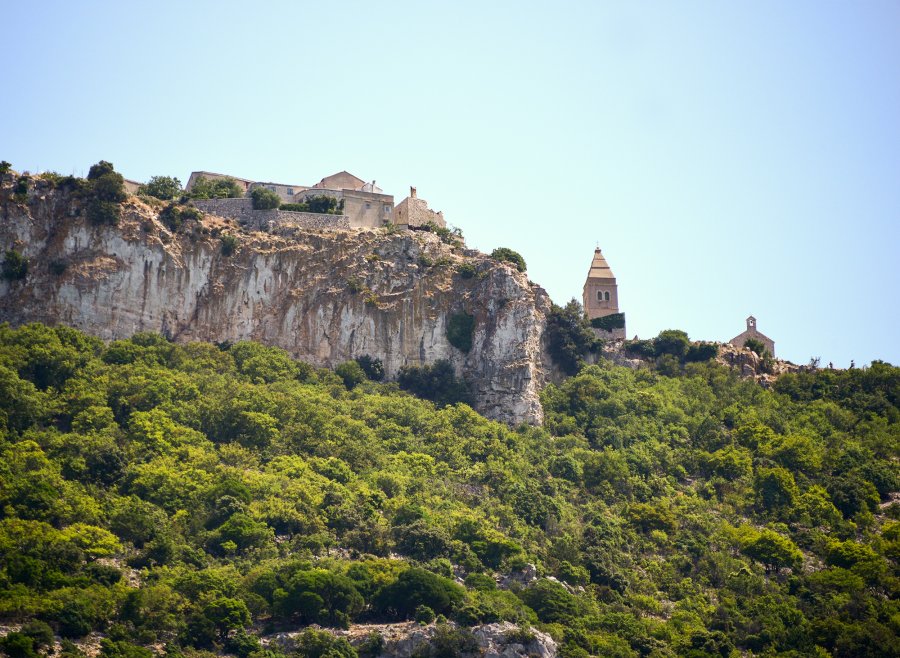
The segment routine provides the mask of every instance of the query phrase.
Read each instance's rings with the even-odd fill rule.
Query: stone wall
[[[236,220],[243,226],[260,230],[270,230],[281,227],[328,230],[333,229],[350,229],[350,219],[346,216],[278,210],[254,210],[250,198],[229,198],[227,199],[198,199],[193,201],[194,205],[203,212]]]

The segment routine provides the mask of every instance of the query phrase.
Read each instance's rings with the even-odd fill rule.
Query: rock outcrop
[[[131,196],[123,205],[118,226],[94,226],[86,220],[78,197],[40,181],[33,182],[26,198],[14,199],[9,179],[1,189],[0,250],[15,250],[29,259],[25,280],[0,280],[0,321],[64,323],[106,339],[124,338],[141,331],[158,331],[174,340],[230,341],[254,340],[283,348],[295,357],[319,366],[331,366],[366,353],[383,361],[388,379],[396,376],[401,367],[447,359],[470,384],[475,406],[483,415],[513,423],[542,421],[539,393],[544,378],[541,339],[550,303],[547,293],[513,268],[474,251],[443,243],[435,233],[379,230],[248,232],[229,220],[208,216],[188,222],[174,233],[163,224],[156,209]],[[464,313],[475,317],[471,349],[465,353],[448,342],[447,327],[452,316]],[[237,236],[238,246],[229,256],[223,253],[223,234]],[[469,265],[466,279],[457,269],[463,262]]]
[[[350,644],[357,648],[366,643],[371,643],[373,636],[378,638],[377,658],[409,658],[419,655],[429,655],[422,649],[440,641],[445,651],[451,651],[462,658],[556,658],[558,649],[555,642],[549,635],[533,628],[523,629],[509,622],[492,623],[466,628],[459,628],[454,623],[421,625],[414,621],[390,624],[371,624],[353,625],[347,630],[328,630],[336,636],[346,638]],[[301,630],[263,638],[263,643],[286,653],[294,652]],[[435,636],[444,635],[440,640]],[[444,646],[451,643],[456,646]]]

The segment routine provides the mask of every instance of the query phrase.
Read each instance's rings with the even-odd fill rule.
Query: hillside
[[[900,432],[900,369],[877,362],[867,369],[786,374],[769,391],[712,362],[690,363],[673,376],[601,362],[543,391],[546,426],[511,429],[458,404],[439,408],[386,385],[321,371],[258,343],[174,343],[148,332],[107,344],[70,328],[0,328],[0,623],[12,630],[2,642],[8,656],[27,655],[56,632],[65,640],[60,656],[72,657],[101,638],[105,657],[204,656],[208,650],[246,657],[407,655],[418,627],[429,640],[413,649],[416,655],[464,655],[474,651],[492,623],[513,622],[500,632],[513,656],[542,651],[563,656],[898,655],[900,534],[897,461]],[[440,623],[416,627],[399,622],[436,616]],[[313,624],[336,630],[294,634]],[[402,644],[384,644],[402,630]]]
[[[540,423],[542,414],[538,396],[546,371],[541,339],[550,302],[546,292],[513,267],[464,246],[456,235],[383,229],[314,231],[277,227],[265,232],[196,211],[192,206],[127,195],[111,170],[95,181],[55,176],[0,175],[0,245],[27,264],[27,275],[0,277],[0,321],[65,323],[107,340],[128,337],[139,331],[156,331],[176,341],[234,342],[251,339],[285,348],[291,355],[315,365],[332,367],[365,354],[381,361],[388,379],[395,379],[401,368],[446,360],[469,385],[471,402],[486,416],[514,423]],[[459,339],[455,347],[448,336],[460,326]]]

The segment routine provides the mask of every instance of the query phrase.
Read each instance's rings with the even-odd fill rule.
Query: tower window
[[[605,301],[610,301],[610,294],[608,291],[604,293]]]
[[[597,294],[597,301],[603,301],[603,291],[599,291],[598,289]]]

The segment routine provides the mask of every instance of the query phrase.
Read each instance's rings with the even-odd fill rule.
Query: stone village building
[[[616,278],[598,246],[595,251],[583,290],[583,307],[598,337],[607,339],[620,340],[625,339],[626,334],[624,313],[619,312],[617,284]]]
[[[186,188],[188,193],[200,177],[215,180],[230,178],[238,183],[246,194],[258,187],[264,187],[276,193],[283,204],[302,203],[314,196],[327,196],[342,204],[342,214],[336,216],[332,223],[334,228],[375,228],[392,223],[402,228],[415,228],[431,222],[445,228],[446,223],[441,212],[432,211],[424,200],[417,198],[415,187],[411,187],[410,196],[395,207],[393,195],[386,194],[373,181],[367,182],[346,171],[342,171],[326,177],[313,186],[256,181],[205,171],[191,172]],[[244,219],[251,211],[245,202],[232,203],[227,200],[211,200],[219,203],[198,203],[198,207],[209,206],[208,210],[238,219]],[[321,220],[321,227],[325,228],[329,223],[326,217]],[[279,218],[292,214],[288,211],[277,214]],[[233,205],[234,211],[228,213]]]
[[[762,343],[765,349],[773,356],[775,355],[774,341],[756,329],[757,321],[755,317],[751,315],[746,320],[747,329],[743,332],[729,341],[732,345],[739,348],[743,348],[748,340],[754,339]]]

